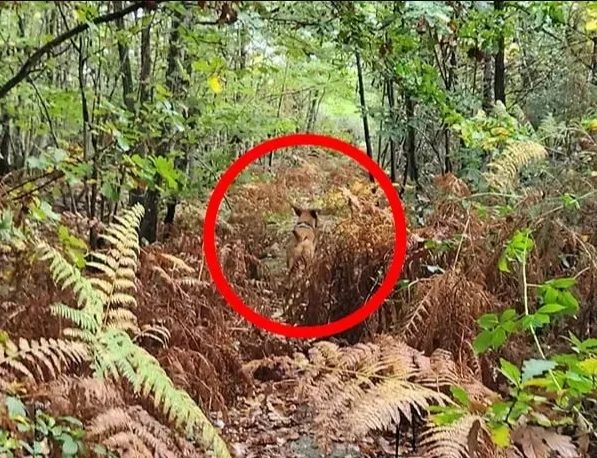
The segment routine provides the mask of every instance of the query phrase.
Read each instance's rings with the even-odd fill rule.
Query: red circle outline
[[[394,286],[400,277],[406,253],[406,222],[401,202],[396,191],[387,175],[378,165],[362,151],[350,144],[336,138],[314,134],[292,134],[271,139],[256,146],[237,159],[223,174],[214,188],[206,209],[204,222],[203,243],[205,260],[216,288],[228,303],[235,311],[261,329],[292,338],[322,338],[343,332],[359,324],[380,307],[392,291]],[[395,236],[395,247],[392,262],[383,281],[374,294],[354,312],[336,321],[324,325],[306,326],[294,326],[273,320],[254,311],[238,297],[224,275],[219,262],[216,244],[216,235],[217,215],[227,190],[241,172],[254,161],[269,153],[279,149],[297,146],[314,146],[333,150],[352,158],[370,173],[380,185],[388,199],[394,220]]]

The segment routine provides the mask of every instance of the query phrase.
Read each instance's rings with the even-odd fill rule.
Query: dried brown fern
[[[498,307],[497,301],[485,290],[483,286],[471,281],[458,271],[450,270],[442,274],[420,281],[417,288],[414,304],[409,307],[400,330],[400,334],[405,336],[406,342],[418,349],[430,353],[437,348],[443,348],[466,359],[467,366],[471,355],[467,347],[474,340],[476,329],[475,319],[482,314]]]
[[[405,421],[410,422],[414,416],[421,417],[429,405],[442,405],[451,402],[447,396],[436,390],[417,383],[414,379],[421,369],[430,366],[424,363],[425,358],[416,351],[393,338],[388,336],[379,336],[374,342],[341,348],[330,342],[319,342],[310,350],[308,360],[302,360],[303,373],[299,392],[307,396],[315,411],[316,435],[323,446],[327,448],[330,439],[345,429],[346,437],[353,438],[364,435],[373,430],[384,430]]]
[[[0,375],[11,372],[20,377],[25,377],[34,382],[55,378],[66,368],[87,361],[89,357],[87,347],[82,343],[59,339],[47,338],[42,338],[35,340],[28,340],[21,337],[16,344],[10,340],[0,343]]]
[[[172,452],[175,447],[171,441],[165,442],[163,437],[158,437],[143,424],[132,417],[127,410],[120,408],[113,408],[103,412],[92,420],[88,429],[90,438],[94,440],[100,440],[107,446],[116,451],[124,446],[140,446],[137,450],[142,452],[139,456],[174,458],[178,455]],[[153,422],[158,423],[153,418]]]
[[[465,415],[452,425],[446,426],[438,426],[428,423],[421,440],[421,454],[426,458],[466,458],[475,457],[477,452],[482,446],[481,442],[485,442],[484,446],[494,447],[488,442],[489,437],[485,428],[485,423],[483,418],[476,415]]]

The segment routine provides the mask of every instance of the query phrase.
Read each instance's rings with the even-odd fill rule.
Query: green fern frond
[[[53,280],[63,289],[70,287],[75,294],[78,306],[83,308],[89,313],[95,315],[100,314],[103,306],[102,298],[97,293],[89,279],[83,276],[78,268],[72,265],[56,250],[45,243],[41,242],[38,247],[42,253],[42,260],[50,261],[50,270]]]
[[[51,305],[50,309],[53,315],[69,320],[75,324],[79,328],[94,334],[99,330],[99,320],[101,316],[100,314],[93,314],[85,309],[81,310],[73,308],[61,303]]]
[[[13,344],[0,354],[0,368],[7,367],[29,378],[35,378],[29,366],[33,364],[40,373],[42,364],[46,371],[54,375],[58,367],[66,361],[88,359],[96,376],[127,380],[137,394],[153,397],[154,405],[162,410],[165,416],[178,427],[183,428],[193,437],[199,439],[204,447],[212,450],[218,458],[231,458],[227,446],[201,409],[184,390],[177,389],[157,360],[149,353],[135,343],[126,331],[138,332],[136,316],[127,308],[136,307],[136,298],[130,293],[136,291],[135,280],[140,250],[137,228],[143,215],[143,205],[137,205],[127,210],[110,225],[102,235],[112,246],[104,253],[95,252],[91,254],[93,261],[87,264],[102,273],[103,277],[89,279],[62,257],[60,253],[46,244],[40,246],[44,260],[50,261],[50,270],[56,284],[74,291],[79,309],[60,303],[54,304],[50,309],[55,315],[70,321],[75,325],[65,331],[65,335],[71,337],[73,341],[41,341],[37,344],[30,344],[23,340],[18,346]]]
[[[198,433],[203,445],[211,449],[220,457],[231,457],[225,444],[214,427],[199,407],[185,391],[176,388],[172,381],[156,359],[144,349],[136,345],[125,332],[114,330],[106,330],[102,337],[102,343],[106,346],[99,354],[103,366],[111,371],[115,368],[131,385],[135,393],[146,395],[153,394],[155,407],[160,407],[169,420],[173,422],[176,427],[184,428],[196,438]]]

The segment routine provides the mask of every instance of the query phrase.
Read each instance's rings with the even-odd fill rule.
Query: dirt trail
[[[367,175],[356,163],[341,156],[322,151],[285,152],[274,176],[268,175],[265,168],[256,164],[246,176],[246,181],[228,192],[232,210],[226,218],[233,230],[234,239],[239,239],[257,265],[254,281],[264,283],[262,291],[243,291],[247,303],[259,301],[260,311],[276,319],[284,320],[282,313],[283,303],[277,290],[286,278],[286,243],[295,218],[289,204],[320,208],[320,231],[325,236],[339,220],[350,214],[347,200],[340,188],[360,190],[367,182]],[[224,430],[235,456],[247,458],[357,458],[394,456],[394,447],[382,438],[375,441],[371,439],[358,444],[345,443],[341,437],[329,453],[324,453],[317,445],[313,437],[313,429],[304,400],[296,397],[296,380],[285,379],[283,375],[270,374],[262,381],[256,380],[255,394],[247,399],[229,413],[229,423],[224,422]]]

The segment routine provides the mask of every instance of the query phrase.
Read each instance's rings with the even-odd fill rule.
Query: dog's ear
[[[319,209],[309,209],[309,212],[311,216],[315,219],[319,219],[318,218]]]
[[[303,211],[302,209],[293,204],[291,204],[291,206],[293,210],[296,215],[297,216],[301,216],[301,215]]]

